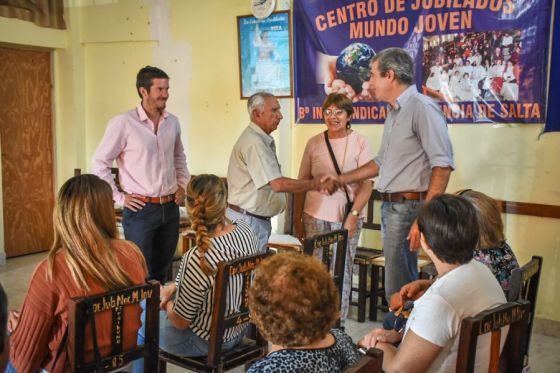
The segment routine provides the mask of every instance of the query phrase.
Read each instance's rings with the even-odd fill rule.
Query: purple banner
[[[353,99],[355,112],[352,123],[383,123],[387,114],[386,103],[374,102],[367,89],[372,59],[375,53],[389,47],[401,47],[407,50],[415,61],[415,81],[419,90],[438,101],[449,123],[543,123],[546,117],[545,96],[552,0],[351,0],[294,0],[295,117],[297,123],[323,123],[321,105],[328,92],[341,92]]]
[[[557,103],[560,103],[560,72],[558,68],[550,70],[548,101],[549,105],[548,104],[546,122],[544,132],[560,131],[560,108]],[[551,56],[551,66],[559,66],[560,62],[560,8],[557,3],[555,7],[552,47]]]

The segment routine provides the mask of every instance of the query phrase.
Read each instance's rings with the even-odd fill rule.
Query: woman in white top
[[[258,248],[257,239],[249,225],[241,221],[233,223],[226,221],[225,214],[227,198],[227,191],[223,182],[216,175],[198,175],[191,180],[186,190],[186,203],[191,221],[191,227],[196,233],[196,246],[184,254],[175,283],[163,287],[161,291],[160,334],[160,348],[171,353],[182,356],[207,356],[215,285],[215,275],[217,263],[255,254]],[[229,309],[237,309],[241,304],[241,274],[231,279],[228,289]],[[230,349],[242,341],[246,325],[241,325],[225,330],[223,350]]]
[[[455,372],[460,326],[463,319],[506,303],[505,295],[500,285],[490,270],[483,264],[473,259],[473,252],[479,240],[479,231],[476,211],[472,204],[463,197],[443,194],[434,198],[423,207],[418,217],[421,246],[433,262],[438,273],[437,281],[415,302],[403,335],[394,330],[376,329],[367,334],[360,343],[366,347],[376,347],[384,350],[383,367],[384,372]],[[489,363],[490,334],[479,337],[476,354],[475,371],[486,371]],[[503,347],[507,333],[502,333],[501,347]],[[402,341],[397,350],[392,343]]]
[[[430,74],[426,82],[426,86],[431,89],[435,91],[440,91],[441,89],[441,67],[437,66],[432,66],[430,69]]]
[[[518,83],[514,71],[514,64],[509,60],[506,64],[503,75],[503,83],[502,88],[500,92],[504,100],[517,101],[518,97]]]
[[[374,158],[370,144],[366,137],[357,133],[350,128],[350,120],[353,113],[352,101],[343,94],[334,93],[327,96],[323,104],[323,115],[327,130],[309,139],[302,158],[299,174],[299,179],[306,179],[321,178],[327,175],[337,175],[327,145],[325,136],[331,145],[336,161],[341,173],[347,172],[366,164]],[[363,221],[364,208],[372,192],[372,180],[365,180],[360,182],[350,184],[329,196],[317,191],[307,191],[305,200],[303,220],[305,228],[305,235],[309,237],[345,227],[349,232],[349,238],[346,259],[341,307],[341,325],[347,317],[352,275],[353,262]],[[345,207],[348,201],[345,189],[352,204],[350,213],[345,217]],[[317,250],[316,256],[320,258],[321,253]]]
[[[457,88],[456,93],[459,99],[459,101],[473,101],[474,97],[474,94],[472,84],[469,75],[469,73],[465,72],[457,85]]]
[[[453,99],[457,99],[458,97],[459,84],[460,78],[460,74],[459,70],[453,70],[453,74],[450,76],[449,81],[449,88],[451,96]]]

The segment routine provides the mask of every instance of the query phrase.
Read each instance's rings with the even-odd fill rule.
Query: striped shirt
[[[183,256],[176,280],[177,291],[173,309],[178,315],[187,320],[191,321],[190,327],[195,334],[204,340],[209,340],[215,284],[215,275],[206,275],[201,269],[198,249],[196,245]],[[256,254],[258,250],[258,241],[250,226],[246,223],[240,220],[235,222],[234,230],[222,236],[211,238],[211,245],[205,256],[210,267],[215,270],[219,262],[227,262],[238,258]],[[230,278],[226,302],[226,315],[230,314],[239,309],[243,301],[241,294],[243,275],[241,274]],[[238,336],[246,327],[242,324],[225,330],[223,342],[227,342]]]

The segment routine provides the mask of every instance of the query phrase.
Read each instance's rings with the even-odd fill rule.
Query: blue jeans
[[[385,282],[386,298],[389,301],[391,295],[399,291],[402,286],[414,280],[418,279],[418,255],[417,250],[413,252],[409,250],[409,243],[407,236],[423,202],[412,200],[406,200],[402,202],[383,202],[381,207],[383,248],[385,257]]]
[[[182,330],[175,328],[167,317],[166,311],[160,311],[160,327],[159,331],[160,345],[161,349],[172,354],[180,356],[197,357],[206,356],[208,353],[208,341],[201,338],[189,328]],[[242,332],[240,335],[222,345],[222,351],[227,351],[239,344],[244,338],[245,332]]]
[[[148,279],[154,279],[164,283],[166,279],[168,270],[177,246],[179,234],[179,207],[173,202],[161,205],[153,203],[147,203],[142,210],[135,212],[127,208],[123,208],[123,227],[125,238],[137,244],[145,257],[149,272]]]
[[[271,222],[251,216],[239,213],[240,212],[235,211],[228,207],[226,210],[226,217],[232,221],[241,220],[245,222],[251,226],[254,232],[258,239],[259,250],[260,254],[266,252],[268,248],[268,242],[271,232]]]
[[[353,268],[353,264],[363,222],[363,217],[357,220],[356,231],[354,235],[348,238],[348,244],[346,254],[344,275],[341,299],[341,313],[340,318],[341,326],[344,326],[349,310],[350,295],[352,283]],[[343,228],[342,227],[342,223],[330,222],[318,219],[304,213],[303,216],[303,222],[305,230],[305,235],[307,239],[318,234],[326,233]],[[318,249],[314,251],[314,256],[321,260],[322,260],[322,250]],[[331,271],[334,271],[335,260],[332,260],[331,265]],[[333,255],[333,259],[336,258],[336,247]]]
[[[160,349],[175,355],[186,357],[199,357],[208,355],[208,341],[201,338],[197,335],[189,328],[181,330],[174,327],[168,318],[166,310],[160,310],[159,321],[159,345]],[[145,338],[145,310],[146,304],[144,300],[141,302],[142,312],[141,317],[142,325],[138,332],[138,336],[137,341],[138,345],[144,344]],[[241,343],[247,331],[243,331],[240,335],[222,345],[222,352],[227,351]],[[133,366],[133,373],[143,373],[144,359],[142,358],[134,361]]]

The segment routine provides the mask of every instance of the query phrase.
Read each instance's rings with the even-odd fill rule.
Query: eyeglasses
[[[342,109],[328,109],[324,110],[324,116],[327,117],[333,114],[336,116],[341,116],[341,115],[346,112]]]

